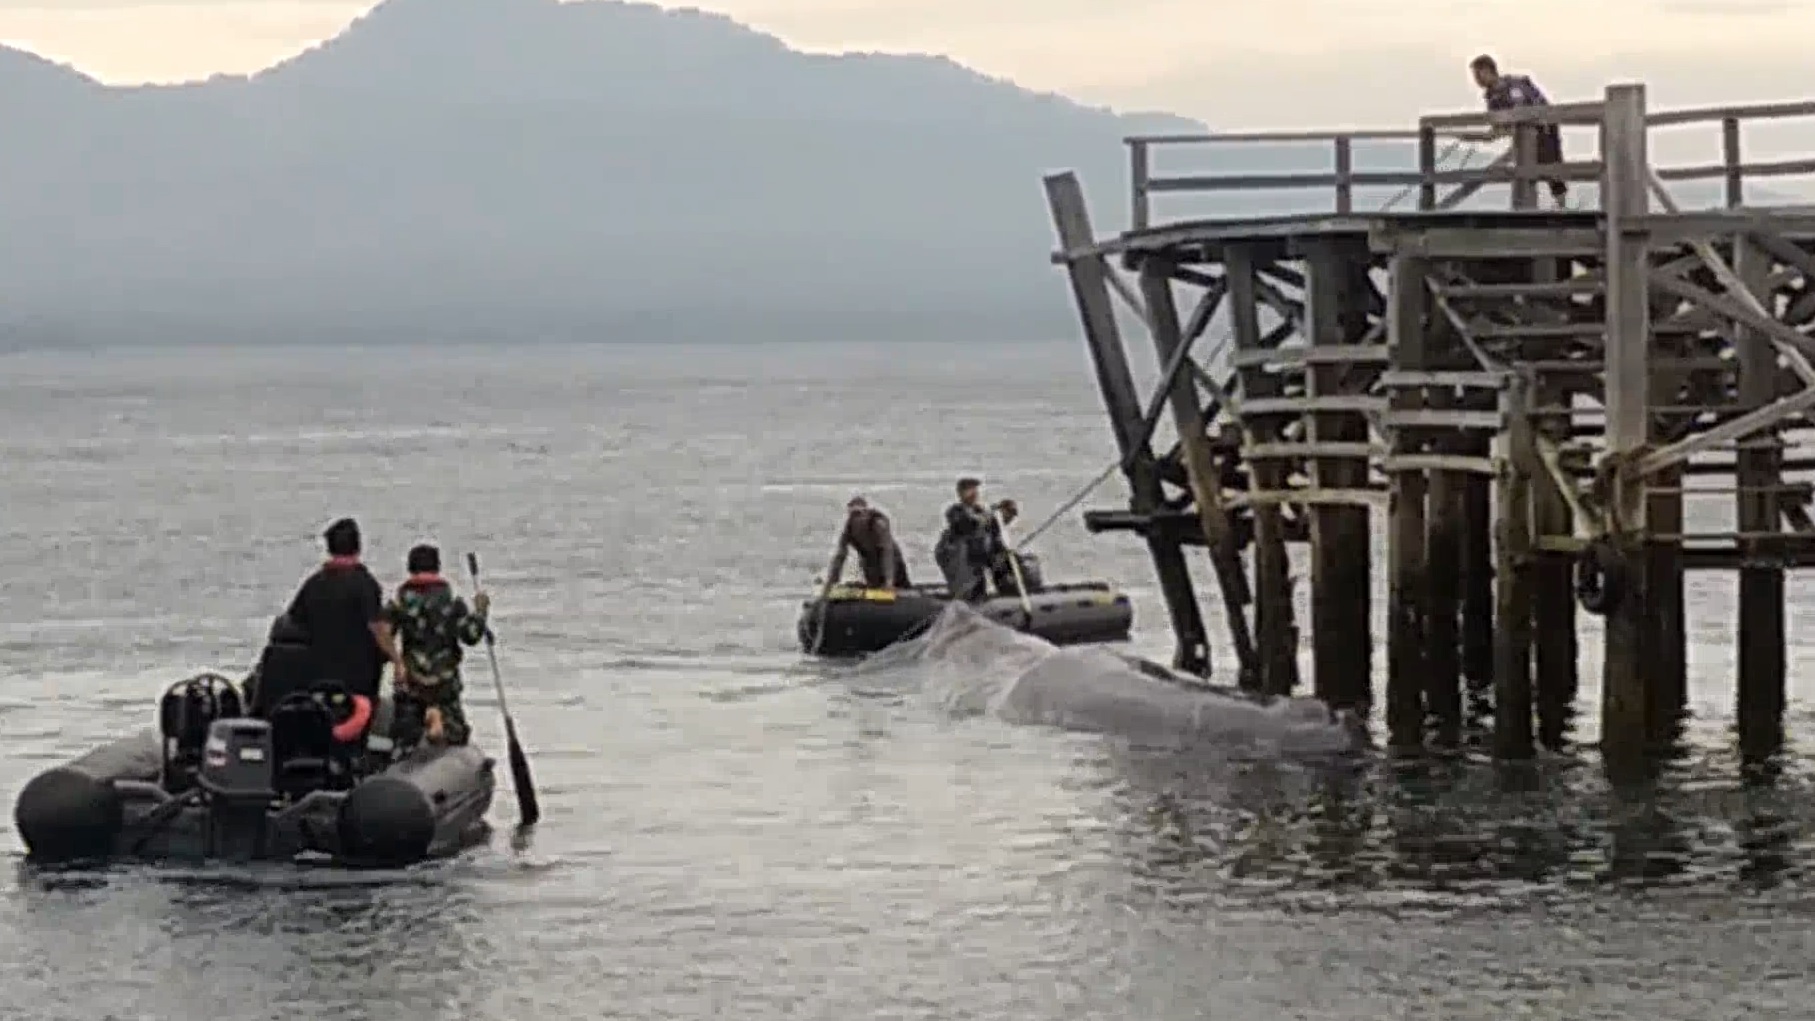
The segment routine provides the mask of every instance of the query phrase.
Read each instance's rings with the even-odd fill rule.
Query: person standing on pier
[[[1501,73],[1495,59],[1483,53],[1471,60],[1470,67],[1475,83],[1482,89],[1487,111],[1494,112],[1550,105],[1547,97],[1529,76]],[[1537,126],[1535,161],[1540,164],[1557,164],[1563,162],[1560,127],[1554,124]],[[1558,208],[1565,208],[1567,201],[1567,183],[1560,179],[1545,179]],[[1491,140],[1507,134],[1508,129],[1501,127],[1484,135],[1482,140]]]

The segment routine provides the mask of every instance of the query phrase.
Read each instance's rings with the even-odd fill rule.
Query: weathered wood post
[[[1651,362],[1648,237],[1644,219],[1649,207],[1648,151],[1644,86],[1614,85],[1605,90],[1602,132],[1606,294],[1606,507],[1610,524],[1608,579],[1614,597],[1607,613],[1601,748],[1609,769],[1621,772],[1647,752],[1650,738],[1648,667],[1656,632],[1649,615],[1649,560],[1645,552],[1648,524],[1647,481],[1631,467],[1651,438]]]
[[[1737,525],[1742,562],[1738,582],[1738,677],[1736,709],[1738,743],[1743,760],[1751,764],[1771,759],[1782,747],[1786,681],[1784,572],[1780,552],[1770,548],[1769,535],[1781,530],[1781,442],[1775,426],[1739,440],[1736,456]],[[1777,395],[1777,349],[1756,330],[1741,326],[1736,329],[1739,409],[1748,411],[1769,404]],[[1774,299],[1768,286],[1771,258],[1743,236],[1735,244],[1735,274],[1773,312]]]
[[[1428,578],[1426,501],[1428,486],[1424,469],[1414,464],[1389,464],[1390,494],[1387,723],[1391,750],[1409,752],[1423,749],[1426,705]],[[1388,288],[1388,342],[1394,365],[1411,371],[1430,368],[1425,261],[1410,254],[1391,255]],[[1392,456],[1396,461],[1423,453],[1426,447],[1423,430],[1408,424],[1392,428]],[[1390,387],[1392,411],[1412,412],[1426,406],[1422,386]]]

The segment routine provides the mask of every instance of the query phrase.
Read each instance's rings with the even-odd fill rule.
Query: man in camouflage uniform
[[[431,545],[418,545],[407,554],[408,577],[384,608],[385,618],[395,632],[407,669],[403,676],[395,678],[391,734],[398,756],[405,755],[423,741],[461,746],[470,740],[470,730],[461,704],[462,684],[460,669],[464,646],[476,645],[485,636],[489,597],[484,591],[476,592],[471,610],[441,575],[439,550]]]

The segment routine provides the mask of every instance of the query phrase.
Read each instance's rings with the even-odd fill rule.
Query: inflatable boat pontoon
[[[29,780],[17,798],[13,820],[32,861],[45,864],[122,859],[165,861],[289,861],[310,853],[350,865],[399,866],[453,854],[488,837],[485,818],[495,791],[494,761],[474,746],[423,746],[398,762],[391,762],[388,698],[373,706],[336,683],[308,677],[312,658],[280,619],[245,695],[225,678],[208,673],[170,687],[160,702],[157,727],[105,744]]]
[[[924,585],[898,590],[871,590],[859,585],[834,586],[823,605],[817,598],[803,602],[796,632],[804,652],[831,657],[848,657],[872,653],[924,631],[952,599],[945,585]],[[1132,632],[1133,610],[1128,596],[1102,581],[1046,585],[1041,582],[1035,557],[1024,555],[1024,575],[1029,591],[1026,603],[1016,594],[996,595],[972,607],[985,617],[1060,646],[1126,641]]]

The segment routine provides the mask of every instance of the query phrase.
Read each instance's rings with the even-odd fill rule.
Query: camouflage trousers
[[[432,708],[439,709],[443,731],[443,743],[449,745],[465,745],[470,741],[471,733],[461,700],[463,684],[458,672],[446,676],[418,679],[394,692],[393,714],[390,735],[398,755],[406,754],[423,742],[427,732],[427,711]]]

